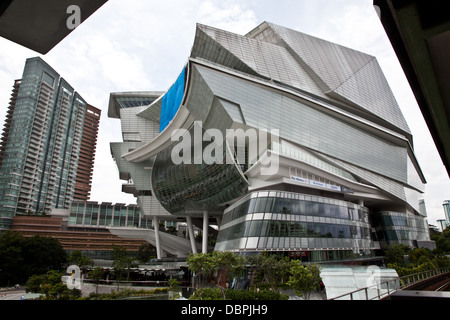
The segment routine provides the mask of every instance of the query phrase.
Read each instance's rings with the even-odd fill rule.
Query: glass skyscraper
[[[450,200],[445,200],[443,203],[443,207],[445,215],[445,221],[447,226],[449,226],[450,224]]]
[[[110,103],[110,114],[122,119],[124,142],[110,145],[122,178],[126,178],[134,193],[145,192],[149,205],[143,212],[155,222],[162,220],[186,221],[189,231],[195,223],[203,228],[202,251],[224,250],[246,254],[265,251],[281,253],[307,261],[329,261],[348,259],[369,259],[380,249],[394,243],[420,246],[430,241],[425,210],[419,205],[426,181],[414,153],[412,134],[375,57],[271,23],[265,22],[244,36],[198,24],[191,54],[187,63],[171,88],[149,104],[127,108]],[[215,246],[209,248],[207,238],[212,231],[217,235]],[[158,247],[158,229],[149,239]],[[196,252],[196,245],[191,241],[191,252]],[[153,127],[151,135],[143,133]],[[112,100],[121,94],[111,94]]]
[[[0,149],[0,230],[10,229],[13,217],[17,214],[47,214],[53,208],[68,208],[74,197],[86,201],[90,191],[90,183],[100,115],[100,110],[88,104],[56,71],[40,58],[27,59],[22,78],[15,82],[5,123]],[[83,166],[83,170],[77,171],[79,165]]]

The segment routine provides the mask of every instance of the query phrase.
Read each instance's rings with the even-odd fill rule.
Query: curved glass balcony
[[[307,252],[321,250],[349,250],[355,252],[371,252],[374,246],[370,233],[370,225],[368,219],[368,208],[345,201],[280,191],[260,191],[248,195],[226,210],[222,222],[217,241],[216,250],[230,250],[242,252],[255,251],[289,251],[302,250]]]

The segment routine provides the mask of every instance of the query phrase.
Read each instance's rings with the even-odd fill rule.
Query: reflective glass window
[[[254,213],[256,202],[256,198],[251,198],[253,199],[250,199],[248,208],[248,212],[250,213]]]
[[[106,210],[107,210],[106,213],[106,224],[107,226],[111,225],[112,221],[112,207],[108,206]]]
[[[96,206],[95,205],[92,209],[92,216],[91,225],[97,225],[98,219],[98,207]]]
[[[257,198],[257,199],[254,212],[259,213],[264,213],[265,211],[266,204],[267,202],[267,198]]]
[[[275,198],[271,197],[267,198],[267,199],[265,211],[266,212],[273,212],[274,202],[275,204]]]

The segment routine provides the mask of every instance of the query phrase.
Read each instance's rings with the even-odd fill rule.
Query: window
[[[101,226],[105,226],[106,220],[106,208],[103,206],[100,207],[99,218],[99,225]]]
[[[55,78],[48,74],[49,73],[44,72],[43,75],[42,81],[46,83],[50,86],[53,87],[55,79]]]
[[[120,226],[125,226],[125,224],[127,216],[127,209],[126,207],[122,207],[121,209],[120,207]]]
[[[92,216],[91,225],[95,226],[96,224],[97,226],[98,220],[98,214],[99,208],[97,206],[93,206],[92,211]]]
[[[114,209],[114,213],[113,224],[115,226],[120,226],[120,209],[119,207],[115,207]]]

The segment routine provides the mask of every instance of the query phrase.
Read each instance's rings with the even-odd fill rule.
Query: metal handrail
[[[387,296],[399,290],[403,289],[421,281],[431,278],[435,276],[450,272],[450,268],[442,268],[440,269],[435,269],[413,274],[382,282],[344,294],[328,299],[329,300],[336,300],[348,296],[353,300],[354,295],[364,291],[365,300],[380,300],[382,297]],[[377,293],[373,298],[369,298],[369,291],[376,289]],[[386,287],[387,291],[380,293],[380,289],[382,289],[384,284]],[[391,282],[393,285],[389,286]]]

